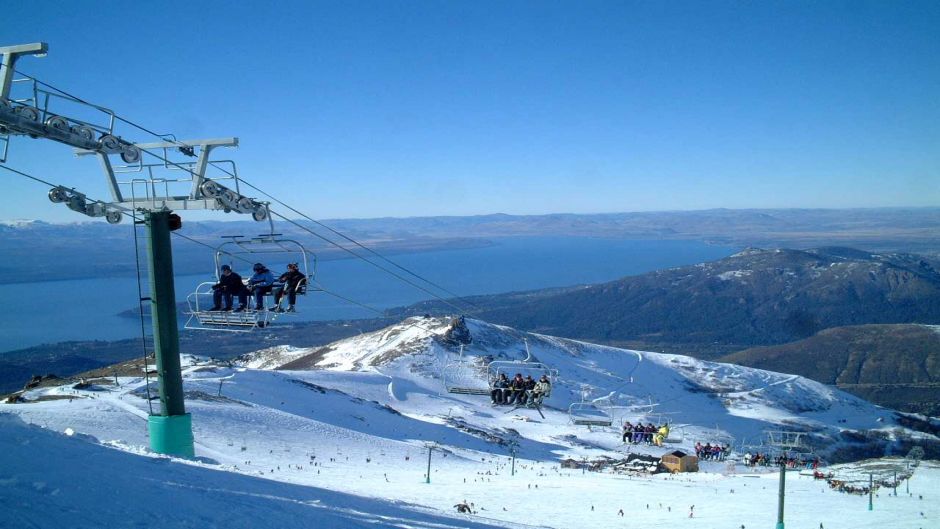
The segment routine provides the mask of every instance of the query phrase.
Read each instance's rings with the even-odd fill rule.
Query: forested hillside
[[[864,325],[827,329],[807,339],[783,345],[753,348],[723,357],[722,361],[763,369],[781,371],[802,375],[820,382],[833,385],[873,402],[897,409],[936,416],[940,414],[940,327],[919,325]]]

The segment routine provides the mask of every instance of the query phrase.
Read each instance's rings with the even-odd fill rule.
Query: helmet
[[[299,268],[298,263],[290,263],[286,266],[290,269],[297,269]]]
[[[230,271],[231,269],[230,265],[224,264],[221,266],[221,270],[224,271]]]
[[[264,270],[265,268],[265,266],[261,263],[256,263],[253,265],[253,269],[255,272],[259,272]]]

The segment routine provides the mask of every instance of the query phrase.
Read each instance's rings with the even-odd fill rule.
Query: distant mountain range
[[[595,285],[465,298],[473,306],[466,313],[497,323],[539,332],[596,342],[657,350],[686,351],[703,358],[715,357],[754,346],[780,344],[805,338],[830,327],[875,323],[911,323],[940,324],[940,273],[935,260],[911,254],[875,254],[847,248],[823,248],[808,250],[770,250],[750,249],[717,261],[649,273]],[[403,313],[446,312],[452,309],[434,301],[411,306]]]
[[[877,209],[835,209],[723,210],[582,214],[561,214],[522,216],[499,214],[461,217],[430,217],[326,220],[322,222],[379,252],[391,254],[442,249],[469,248],[492,244],[490,239],[513,236],[567,236],[629,239],[694,240],[726,246],[741,247],[752,246],[802,248],[839,245],[879,252],[908,251],[937,256],[940,251],[940,208],[881,208]],[[135,269],[133,234],[128,224],[113,226],[100,221],[69,224],[51,224],[39,221],[0,221],[0,283],[37,281],[72,278],[131,276]],[[255,236],[269,230],[268,225],[247,221],[187,222],[185,213],[181,234],[213,247],[219,244],[223,235]],[[181,238],[174,238],[176,274],[203,273],[212,262],[210,249]],[[348,258],[346,253],[296,226],[277,222],[275,231],[299,240],[322,259]],[[349,247],[348,241],[313,223],[302,221],[301,225]],[[70,263],[67,271],[62,271],[62,262]]]
[[[937,392],[940,341],[933,325],[940,325],[940,267],[934,258],[906,253],[874,253],[842,247],[826,247],[807,250],[751,248],[717,261],[654,272],[601,284],[466,298],[468,315],[524,330],[634,349],[675,352],[797,374],[839,387],[873,401],[900,409],[936,415],[940,410]],[[300,324],[257,333],[250,338],[186,338],[182,350],[227,357],[257,349],[259,337],[272,345],[312,346],[386,325],[389,320],[417,314],[453,314],[454,308],[435,300],[389,311],[386,319]],[[120,345],[102,342],[48,346],[4,354],[1,379],[9,390],[21,386],[27,375],[54,372],[61,376],[135,355],[133,340]]]

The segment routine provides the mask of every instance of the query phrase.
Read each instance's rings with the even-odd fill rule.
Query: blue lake
[[[738,249],[709,245],[694,241],[627,240],[571,237],[512,237],[493,240],[496,245],[480,248],[427,252],[391,256],[392,260],[459,295],[485,294],[602,282],[656,270],[718,259],[734,253]],[[140,336],[139,319],[117,316],[120,312],[136,306],[138,296],[136,278],[102,278],[5,285],[0,285],[0,301],[17,308],[0,321],[0,352],[67,340],[110,340]],[[378,310],[412,303],[432,297],[361,260],[334,260],[319,263],[318,279],[326,289]],[[375,313],[326,294],[316,294],[299,301],[300,319],[319,320],[372,317]],[[201,282],[213,279],[211,269],[205,275],[176,277],[176,292],[180,301]]]

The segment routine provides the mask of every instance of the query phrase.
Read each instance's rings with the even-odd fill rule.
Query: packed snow
[[[462,347],[445,339],[452,320],[418,318],[318,350],[271,348],[232,364],[186,356],[184,376],[188,412],[192,413],[197,456],[193,461],[156,455],[147,448],[146,416],[150,413],[144,377],[119,377],[117,385],[102,381],[79,390],[70,385],[29,390],[24,403],[0,405],[0,527],[212,527],[278,527],[288,523],[324,527],[718,527],[770,527],[776,522],[777,473],[772,469],[751,469],[731,460],[701,463],[701,472],[683,474],[622,474],[563,467],[561,462],[619,458],[633,451],[659,456],[676,449],[691,451],[695,441],[733,440],[734,446],[758,446],[766,429],[808,430],[817,443],[836,443],[840,429],[897,429],[893,413],[834,389],[799,377],[669,355],[618,349],[540,335],[468,320],[471,342]],[[897,491],[879,489],[869,512],[867,496],[838,492],[813,476],[787,472],[786,523],[792,527],[940,527],[940,467],[925,461]],[[557,369],[554,390],[541,411],[492,406],[487,396],[446,393],[444,380],[486,385],[485,365],[494,360],[518,362],[528,357]],[[670,421],[682,435],[664,447],[622,444],[619,431],[621,420]],[[870,470],[883,480],[912,462],[894,457],[867,468],[861,463],[824,468],[846,482],[860,482]],[[611,419],[612,427],[579,427],[570,422],[568,406],[581,401],[593,403]],[[455,505],[467,501],[472,514],[457,514]]]

